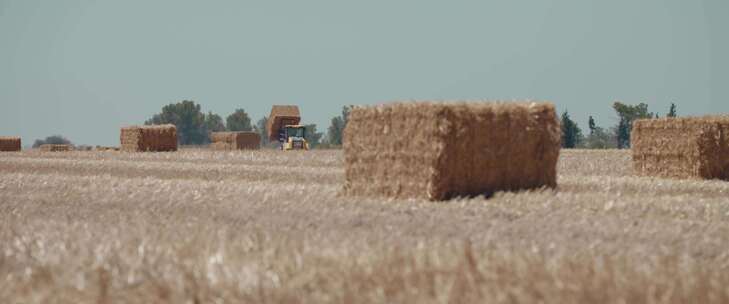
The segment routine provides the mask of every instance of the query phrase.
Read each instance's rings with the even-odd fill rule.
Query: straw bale
[[[0,151],[9,152],[17,151],[21,151],[21,138],[19,137],[8,137],[0,136]]]
[[[178,147],[177,133],[174,125],[169,124],[165,125],[137,126],[126,127],[122,128],[120,137],[121,143],[121,150],[131,152],[140,152],[151,151],[156,152],[173,151],[177,151]]]
[[[73,146],[66,144],[44,144],[39,146],[39,150],[46,152],[62,152],[69,151],[73,150]]]
[[[210,135],[211,143],[210,147],[215,150],[251,150],[260,149],[261,142],[261,138],[259,134],[255,132],[212,132]]]
[[[637,175],[670,178],[689,179],[687,178],[729,180],[729,116],[706,116],[702,117],[670,118],[637,120],[633,124],[631,135],[631,142],[634,170]]]
[[[268,118],[267,124],[267,128],[269,140],[274,141],[278,141],[278,134],[281,128],[287,125],[297,125],[301,122],[300,112],[298,106],[292,105],[274,105]]]
[[[551,103],[511,103],[489,102],[465,103],[441,103],[417,102],[413,103],[398,103],[369,107],[358,107],[352,110],[344,133],[345,177],[344,193],[349,195],[380,196],[399,198],[420,198],[432,200],[443,200],[460,196],[490,195],[494,192],[556,186],[556,166],[560,147],[561,133],[554,107]]]

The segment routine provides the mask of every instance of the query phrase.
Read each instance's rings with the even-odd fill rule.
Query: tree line
[[[155,114],[144,122],[146,125],[171,124],[177,126],[178,140],[181,145],[203,145],[209,143],[209,132],[234,131],[254,131],[261,135],[263,146],[276,146],[268,140],[267,131],[267,116],[262,117],[253,123],[248,113],[240,107],[224,118],[210,111],[204,113],[200,105],[189,99],[163,106],[160,113]],[[616,101],[612,106],[619,118],[617,124],[608,128],[599,127],[593,116],[589,116],[588,123],[589,133],[585,134],[579,126],[570,116],[567,110],[561,114],[562,147],[567,148],[606,149],[614,148],[623,149],[630,148],[630,137],[633,120],[649,118],[659,118],[658,114],[648,111],[648,104],[642,103],[631,105]],[[353,105],[347,105],[342,108],[341,114],[332,118],[330,124],[325,133],[319,132],[316,124],[306,124],[306,139],[312,148],[334,148],[341,147],[344,130],[347,124]],[[42,139],[36,140],[33,145],[34,149],[43,144],[72,144],[69,140],[59,135],[55,135]],[[677,106],[672,102],[665,117],[677,117]]]
[[[259,119],[253,124],[249,115],[244,109],[239,108],[225,118],[211,111],[204,113],[200,105],[190,100],[184,100],[177,103],[173,103],[163,106],[161,111],[145,121],[145,125],[172,124],[176,126],[178,135],[178,140],[181,145],[201,145],[209,143],[209,132],[236,131],[252,131],[260,134],[264,146],[276,145],[270,142],[267,135],[267,123],[268,117],[265,116]],[[318,131],[316,124],[306,124],[306,139],[312,148],[320,148],[341,146],[343,132],[351,106],[344,106],[342,115],[332,118],[332,123],[327,130],[327,136],[323,133]]]
[[[577,123],[573,121],[567,111],[563,112],[561,116],[562,140],[562,148],[570,148],[605,149],[613,148],[624,149],[630,148],[630,141],[633,121],[640,119],[647,119],[660,118],[657,113],[649,112],[648,105],[644,103],[640,103],[636,105],[631,105],[616,101],[612,107],[618,116],[618,123],[608,129],[598,126],[593,116],[589,116],[588,121],[588,125],[589,133],[585,135]],[[672,102],[665,117],[677,117],[677,106]]]

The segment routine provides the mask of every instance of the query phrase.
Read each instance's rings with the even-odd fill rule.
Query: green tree
[[[236,109],[234,113],[230,114],[226,119],[226,126],[229,131],[252,131],[251,120],[247,113],[242,109]]]
[[[185,100],[181,102],[169,104],[162,108],[162,112],[145,121],[145,125],[171,124],[175,125],[177,129],[178,143],[185,145],[204,144],[208,139],[207,132],[205,125],[205,114],[201,112],[201,107],[193,101]]]
[[[630,137],[633,121],[640,119],[647,119],[654,118],[655,114],[648,111],[648,105],[644,103],[640,103],[637,105],[629,105],[618,102],[614,102],[613,107],[619,117],[619,121],[616,132],[617,136],[617,147],[621,149],[630,148]]]
[[[319,132],[317,132],[317,128],[316,124],[309,124],[305,125],[305,138],[306,140],[309,144],[311,148],[316,148],[320,143],[323,136],[323,133]]]
[[[673,118],[677,117],[677,111],[675,103],[671,103],[668,114],[667,113],[666,117]]]
[[[562,148],[574,148],[578,146],[582,141],[582,131],[574,121],[570,118],[569,114],[566,110],[561,117],[562,141]]]
[[[218,115],[211,112],[208,112],[205,117],[205,127],[208,132],[218,132],[225,131],[226,127],[221,116]]]
[[[331,123],[327,131],[327,143],[333,145],[342,145],[343,132],[346,127],[350,113],[354,106],[348,105],[350,106],[344,106],[342,110],[342,114],[338,116],[332,118]]]
[[[254,132],[258,133],[261,137],[262,146],[263,145],[267,145],[269,144],[269,140],[267,132],[267,123],[268,119],[265,115],[264,117],[258,120],[253,128]]]
[[[33,148],[37,148],[42,145],[45,144],[57,144],[72,145],[71,141],[64,137],[60,135],[53,135],[49,136],[44,139],[37,139],[32,146]]]

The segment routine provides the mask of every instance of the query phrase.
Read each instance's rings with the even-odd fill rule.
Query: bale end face
[[[6,137],[2,136],[4,137],[0,137],[0,152],[14,152],[21,151],[22,149],[21,142],[21,138],[19,137]]]
[[[460,196],[488,195],[494,192],[556,186],[556,165],[559,153],[561,136],[559,124],[553,105],[545,103],[484,103],[400,103],[370,107],[358,107],[351,112],[344,136],[345,168],[344,194],[401,198],[420,198],[432,200],[442,200]]]
[[[634,121],[631,136],[631,146],[633,157],[633,168],[637,175],[666,178],[689,179],[716,179],[729,180],[729,116],[708,116],[699,117],[648,119]]]
[[[177,151],[178,147],[176,127],[169,124],[167,125],[137,126],[126,127],[122,128],[120,134],[121,150],[129,152],[160,152]]]

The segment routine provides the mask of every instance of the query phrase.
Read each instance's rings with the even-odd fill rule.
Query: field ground
[[[559,189],[516,193],[500,193],[490,199],[463,199],[439,203],[338,197],[343,177],[343,157],[340,151],[313,151],[309,153],[257,152],[213,152],[202,150],[185,150],[176,153],[138,154],[114,152],[43,153],[34,151],[0,154],[0,300],[9,303],[425,303],[729,303],[729,181],[680,181],[632,177],[629,151],[563,151],[559,165]]]

